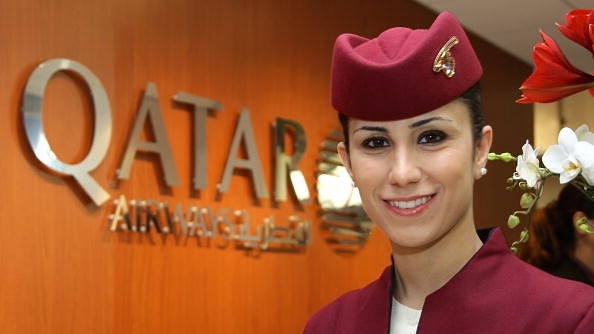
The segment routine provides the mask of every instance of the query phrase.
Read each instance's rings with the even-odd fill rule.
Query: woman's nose
[[[390,184],[398,185],[402,187],[412,183],[420,182],[422,172],[415,155],[405,151],[400,150],[394,154],[394,158],[392,159],[388,177]]]

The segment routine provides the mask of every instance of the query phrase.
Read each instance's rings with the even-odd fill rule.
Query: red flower
[[[578,69],[571,65],[555,42],[551,37],[540,31],[543,42],[535,45],[532,55],[535,67],[533,73],[521,84],[522,97],[515,102],[521,103],[529,103],[538,102],[542,103],[553,102],[568,96],[587,89],[594,97],[594,76],[588,74]]]
[[[594,10],[590,9],[577,9],[569,12],[566,16],[566,25],[564,26],[556,23],[556,25],[562,34],[569,39],[581,45],[594,54]]]

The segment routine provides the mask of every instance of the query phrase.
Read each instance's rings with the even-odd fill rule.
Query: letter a
[[[165,181],[168,186],[176,186],[180,184],[179,179],[174,162],[170,144],[164,124],[156,87],[154,83],[148,82],[146,89],[133,129],[118,175],[119,179],[129,179],[132,162],[137,151],[141,150],[155,153],[159,155],[165,178]],[[140,137],[146,120],[150,116],[152,128],[155,138],[154,142],[143,141]]]
[[[249,169],[252,173],[255,191],[258,198],[268,198],[268,192],[264,180],[261,163],[256,145],[250,118],[249,110],[245,107],[241,112],[236,130],[233,139],[229,155],[228,155],[222,181],[218,188],[221,193],[227,193],[232,172],[236,168],[242,168]],[[245,147],[247,159],[241,159],[237,157],[242,137],[245,141]]]

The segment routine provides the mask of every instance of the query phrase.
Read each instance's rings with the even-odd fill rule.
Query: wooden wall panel
[[[337,34],[347,31],[372,36],[393,25],[428,26],[435,15],[409,1],[301,1],[124,1],[21,0],[0,2],[0,164],[2,191],[0,195],[0,328],[6,333],[299,333],[309,315],[338,295],[373,280],[389,262],[389,244],[377,229],[362,249],[349,255],[337,253],[323,238],[316,201],[299,207],[293,199],[278,204],[268,199],[255,201],[250,177],[234,174],[228,193],[217,197],[216,186],[220,181],[239,113],[248,107],[268,189],[272,195],[273,169],[271,124],[279,117],[299,122],[306,131],[308,147],[300,166],[315,196],[315,174],[320,142],[338,125],[329,103],[329,67],[332,44]],[[72,178],[49,171],[36,160],[26,139],[20,111],[22,95],[28,76],[38,64],[53,58],[68,58],[84,64],[100,79],[108,95],[113,116],[111,145],[103,162],[90,174],[112,195],[109,202],[97,207]],[[177,204],[249,210],[254,224],[273,214],[281,226],[293,214],[313,221],[313,243],[299,252],[261,252],[254,254],[214,240],[109,231],[109,218],[119,194],[131,199],[152,199]],[[52,147],[63,162],[75,163],[86,156],[92,140],[93,110],[84,84],[74,76],[61,72],[51,80],[45,94],[43,123]],[[165,187],[156,156],[142,153],[135,158],[130,179],[117,181],[117,174],[147,83],[155,83],[181,185]],[[486,86],[501,91],[505,98],[488,98],[489,121],[501,122],[522,109],[526,116],[514,116],[523,132],[496,139],[499,149],[518,150],[528,132],[531,118],[528,108],[515,106],[511,97],[530,68],[479,40],[486,62]],[[192,190],[192,120],[190,108],[174,103],[172,98],[179,90],[223,102],[223,109],[207,119],[208,188],[198,192]],[[494,226],[505,217],[499,201],[507,174],[492,170],[492,187],[482,189],[478,203],[481,226]],[[490,67],[501,59],[505,60],[504,69]]]

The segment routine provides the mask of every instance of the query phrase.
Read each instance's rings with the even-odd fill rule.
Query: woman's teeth
[[[430,195],[425,197],[422,197],[414,200],[406,201],[389,201],[390,205],[400,209],[410,209],[416,207],[425,203],[431,199]]]

